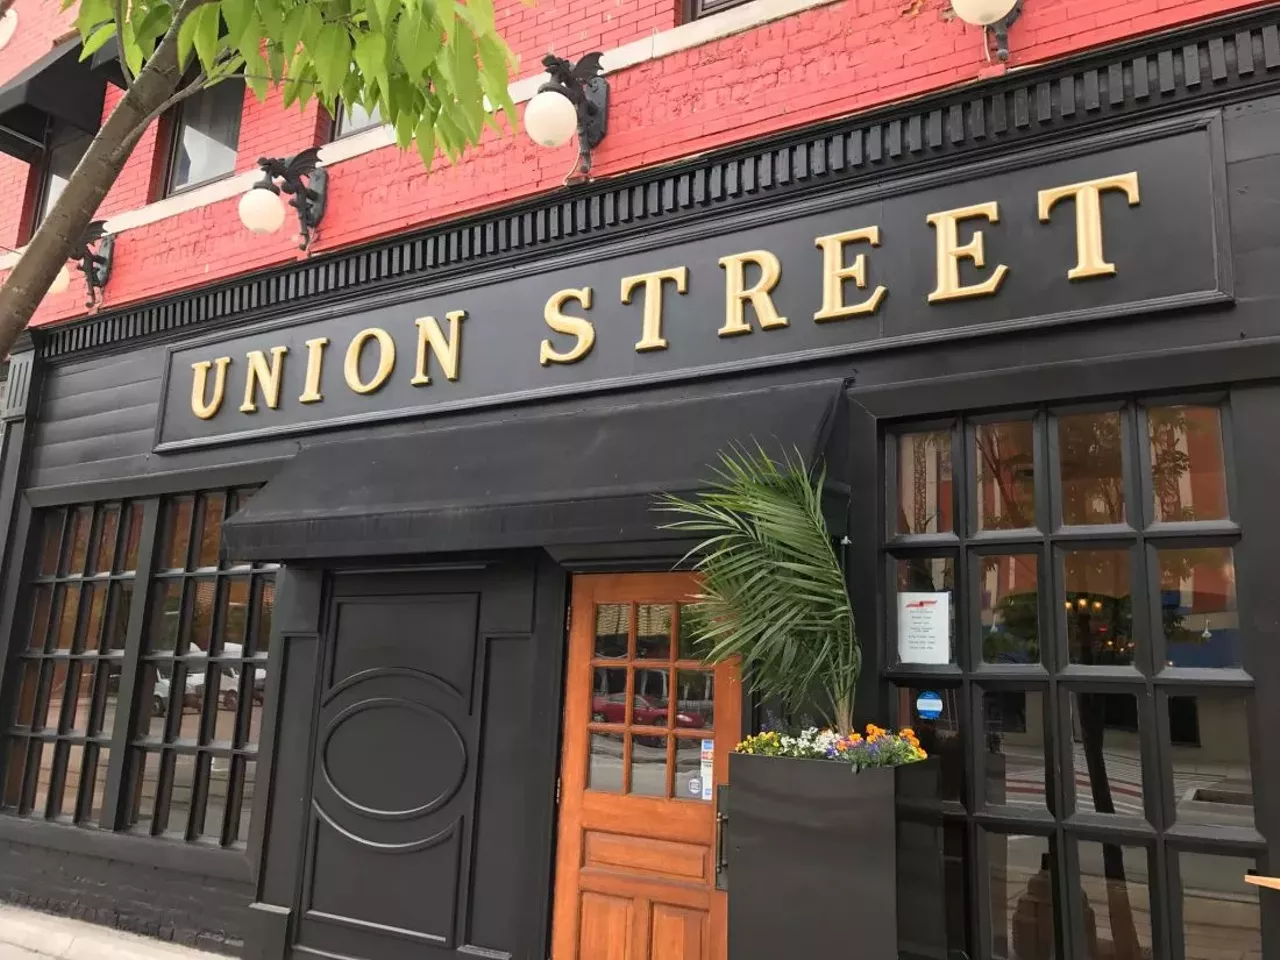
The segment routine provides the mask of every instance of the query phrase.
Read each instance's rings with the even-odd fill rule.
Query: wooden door
[[[579,576],[573,584],[565,706],[552,960],[726,960],[725,894],[715,891],[715,785],[727,779],[728,755],[740,737],[742,693],[736,669],[727,665],[711,668],[689,658],[688,630],[681,631],[681,607],[696,592],[697,580],[691,573]]]

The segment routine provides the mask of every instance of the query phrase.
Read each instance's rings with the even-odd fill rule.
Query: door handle
[[[721,784],[716,787],[715,835],[713,852],[715,877],[714,882],[715,890],[728,891],[728,863],[725,856],[723,831],[725,825],[728,821],[727,809],[728,801],[728,784]]]
[[[1261,887],[1276,890],[1280,890],[1280,877],[1268,876],[1260,876],[1253,873],[1249,873],[1244,876],[1245,882]]]

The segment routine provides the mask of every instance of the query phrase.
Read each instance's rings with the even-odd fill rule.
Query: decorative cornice
[[[536,198],[520,205],[227,281],[95,317],[32,331],[41,357],[51,359],[145,338],[168,338],[191,325],[236,323],[284,312],[319,300],[451,277],[503,262],[660,229],[670,224],[785,197],[827,190],[978,156],[990,151],[1248,97],[1280,83],[1280,13],[1272,7],[1264,12],[1201,24],[1193,28],[1159,35],[882,110],[742,144],[690,160]]]

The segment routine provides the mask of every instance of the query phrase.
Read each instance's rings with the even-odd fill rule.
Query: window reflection
[[[1256,865],[1251,861],[1230,857],[1180,851],[1178,861],[1182,890],[1182,931],[1185,960],[1217,960],[1228,957],[1244,960],[1263,960],[1258,888],[1245,883],[1242,876]]]
[[[1018,664],[1034,664],[1040,661],[1038,573],[1038,557],[1033,554],[982,556],[980,562],[979,606],[982,629],[983,661],[989,663]]]
[[[1140,744],[1137,697],[1130,693],[1083,692],[1071,693],[1072,773],[1076,810],[1141,818],[1145,816],[1142,763]]]
[[[1065,594],[1063,604],[1071,663],[1089,665],[1131,665],[1135,658],[1135,644],[1132,629],[1132,602],[1130,582],[1130,556],[1127,550],[1068,551],[1064,556]]]
[[[1123,460],[1121,418],[1119,412],[1062,415],[1057,421],[1058,449],[1061,480],[1062,522],[1067,525],[1116,524],[1125,522],[1126,514],[1122,464]]]
[[[1035,527],[1034,454],[1034,429],[1031,420],[1000,423],[982,423],[975,427],[976,496],[977,506],[976,526],[979,531]]]
[[[44,220],[64,191],[74,171],[93,139],[91,134],[69,128],[58,131],[45,157],[43,189],[36,221],[36,227]]]
[[[990,955],[994,960],[1022,960],[1056,957],[1053,857],[1049,840],[1045,837],[988,833],[986,837],[991,932]]]
[[[1167,707],[1170,741],[1166,748],[1171,753],[1175,820],[1179,823],[1253,828],[1254,824],[1254,807],[1247,700],[1239,695],[1203,694],[1170,696]]]
[[[1077,929],[1077,936],[1084,945],[1085,960],[1150,960],[1153,956],[1149,859],[1147,849],[1108,843],[1078,841],[1077,848],[1082,905],[1077,923],[1083,923],[1083,929]]]
[[[175,126],[174,137],[174,156],[169,188],[173,190],[205,182],[232,172],[235,166],[244,94],[243,81],[231,79],[202,90],[182,104]]]
[[[1227,519],[1226,475],[1220,410],[1216,407],[1182,405],[1151,408],[1148,412],[1148,430],[1154,499],[1154,517],[1159,522],[1180,522]]]
[[[982,787],[987,805],[1020,807],[1043,811],[1047,808],[1045,739],[1043,693],[1018,690],[1001,690],[983,692],[985,782]]]
[[[903,434],[898,443],[898,470],[899,486],[897,532],[901,534],[927,534],[951,532],[954,528],[952,512],[952,471],[951,436],[949,432]]]
[[[1166,666],[1228,668],[1241,666],[1233,552],[1228,546],[1189,549],[1162,549],[1158,551],[1163,630],[1166,642]]]

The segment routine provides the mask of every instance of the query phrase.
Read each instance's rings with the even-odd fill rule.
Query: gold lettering
[[[866,242],[877,248],[880,244],[880,227],[873,226],[816,238],[815,245],[823,252],[823,306],[814,316],[815,321],[824,322],[862,315],[875,314],[887,293],[887,288],[881,285],[867,298],[856,304],[845,305],[843,293],[844,280],[853,280],[860,290],[867,286],[866,269],[866,253],[859,253],[850,266],[844,266],[844,248],[847,243]]]
[[[567,364],[579,361],[593,348],[595,337],[594,327],[588,319],[565,314],[561,310],[567,300],[578,300],[585,309],[590,309],[592,300],[592,288],[587,287],[579,289],[567,289],[559,291],[550,297],[544,309],[544,319],[548,326],[556,332],[574,336],[577,342],[573,348],[564,352],[557,351],[549,338],[541,341],[540,364],[545,366],[551,363]]]
[[[193,376],[191,403],[192,412],[200,419],[207,420],[215,416],[220,408],[224,398],[227,370],[231,362],[231,357],[222,357],[212,361],[200,361],[192,364]],[[210,369],[216,367],[212,397],[207,404],[204,399],[206,393],[208,376]]]
[[[344,372],[346,383],[352,391],[361,394],[369,394],[379,389],[390,375],[395,364],[395,344],[391,337],[385,330],[378,328],[366,328],[358,333],[349,344],[345,357]],[[364,346],[371,338],[377,341],[379,352],[378,368],[372,378],[366,382],[361,380],[359,366]]]
[[[995,201],[933,214],[927,216],[927,222],[936,229],[937,261],[937,288],[927,297],[930,303],[991,295],[997,292],[1010,269],[1004,264],[997,265],[994,273],[985,281],[971,285],[960,285],[960,261],[968,259],[978,268],[985,267],[984,233],[975,229],[972,240],[961,246],[958,239],[958,224],[967,219],[984,218],[993,223],[999,223],[998,205]]]
[[[637,352],[667,349],[669,343],[662,335],[663,280],[675,282],[677,292],[683,295],[687,292],[688,276],[687,265],[674,268],[626,277],[621,280],[621,301],[624,305],[631,303],[633,291],[643,283],[644,295],[642,338],[634,345]]]
[[[459,374],[460,350],[460,322],[466,318],[466,311],[452,311],[445,314],[450,326],[449,338],[445,338],[443,331],[435,317],[429,316],[415,320],[418,331],[417,370],[411,382],[415,386],[428,385],[432,382],[427,370],[429,353],[433,351],[448,381],[457,381]]]
[[[306,341],[308,355],[304,393],[299,398],[299,402],[304,403],[320,402],[323,398],[320,391],[320,387],[324,348],[330,343],[328,337],[320,337]]]
[[[717,332],[722,337],[751,333],[752,329],[745,316],[745,304],[750,301],[762,329],[769,329],[788,326],[788,319],[779,315],[770,295],[780,279],[782,265],[774,254],[765,250],[756,250],[724,257],[719,260],[719,265],[726,270],[726,303],[725,324]],[[761,276],[757,283],[749,289],[745,288],[745,266],[749,262],[761,268]]]
[[[239,409],[243,413],[254,413],[258,410],[255,398],[256,388],[260,387],[267,405],[270,409],[278,408],[284,357],[288,350],[284,345],[270,348],[271,360],[269,364],[266,355],[262,350],[251,351],[247,354],[248,370],[246,375],[244,400]]]
[[[1101,194],[1106,191],[1117,190],[1125,192],[1130,207],[1140,204],[1139,176],[1136,171],[1127,174],[1093,180],[1040,191],[1038,195],[1040,222],[1050,222],[1052,209],[1061,200],[1071,197],[1075,200],[1078,263],[1067,275],[1069,279],[1076,280],[1115,275],[1117,271],[1114,264],[1106,261],[1104,254]]]

